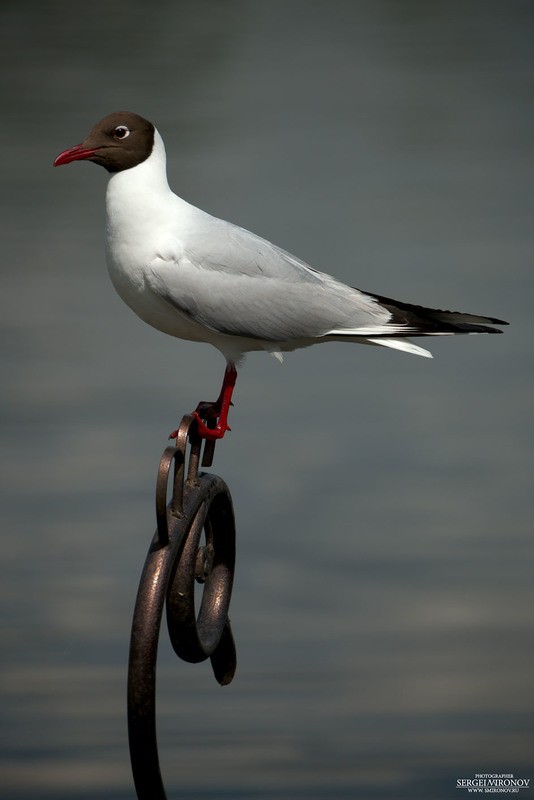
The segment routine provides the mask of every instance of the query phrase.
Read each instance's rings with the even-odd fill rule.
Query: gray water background
[[[58,152],[82,139],[96,120],[113,110],[130,109],[155,121],[167,144],[171,186],[189,201],[257,232],[352,285],[408,301],[499,316],[513,323],[504,336],[432,341],[433,361],[373,348],[330,345],[287,355],[283,367],[266,355],[252,355],[239,375],[230,433],[217,448],[214,471],[226,478],[234,497],[240,539],[231,617],[238,644],[239,670],[231,687],[217,687],[207,666],[177,662],[163,636],[159,665],[160,754],[170,798],[460,798],[455,782],[481,771],[534,778],[533,693],[533,368],[534,5],[530,2],[244,1],[240,2],[5,2],[1,4],[2,344],[2,481],[1,798],[133,798],[125,724],[125,687],[129,629],[139,575],[154,528],[153,496],[156,468],[169,431],[200,400],[216,396],[224,364],[215,349],[168,338],[139,322],[112,291],[102,254],[105,172],[89,163],[51,170]]]

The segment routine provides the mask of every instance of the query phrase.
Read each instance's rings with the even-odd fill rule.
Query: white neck
[[[165,148],[162,139],[156,129],[154,137],[153,151],[145,161],[132,168],[113,174],[107,184],[106,200],[108,244],[112,240],[125,242],[129,239],[138,242],[141,238],[150,240],[169,214],[172,207],[178,200],[169,187],[167,179]]]
[[[170,191],[168,184],[166,170],[166,155],[164,143],[158,131],[155,129],[153,149],[150,155],[146,160],[134,167],[114,174],[109,179],[108,192],[121,192],[125,190],[135,191],[137,185],[144,191],[154,190],[158,192]]]
[[[162,139],[156,129],[152,153],[145,161],[132,168],[113,174],[108,183],[106,198],[106,218],[108,264],[116,266],[120,263],[125,268],[135,260],[141,263],[149,263],[156,253],[167,252],[170,246],[169,241],[179,239],[184,231],[188,229],[192,217],[202,213],[172,192],[167,182],[165,147]]]

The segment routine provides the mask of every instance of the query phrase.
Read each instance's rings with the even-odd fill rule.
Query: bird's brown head
[[[146,160],[152,153],[155,129],[152,123],[137,114],[130,112],[115,112],[105,117],[94,126],[87,137],[79,144],[60,153],[54,162],[54,166],[60,166],[78,160],[89,160],[104,167],[108,172],[113,173],[132,168]]]

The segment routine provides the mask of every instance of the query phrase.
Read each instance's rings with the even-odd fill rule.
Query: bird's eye
[[[122,140],[126,138],[130,135],[130,130],[124,125],[119,125],[113,130],[113,135],[116,140]]]

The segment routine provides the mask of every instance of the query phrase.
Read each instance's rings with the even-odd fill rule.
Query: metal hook
[[[198,434],[194,417],[185,415],[177,432],[175,447],[167,447],[161,457],[156,485],[156,511],[157,527],[148,552],[139,586],[132,625],[128,679],[128,722],[131,762],[137,794],[140,800],[165,800],[166,796],[161,776],[157,747],[155,704],[157,647],[164,604],[170,639],[176,654],[184,660],[196,663],[210,658],[216,680],[222,685],[230,683],[236,670],[236,650],[228,616],[235,562],[235,524],[231,495],[224,481],[218,476],[198,471],[202,441]],[[215,442],[205,442],[202,466],[211,466]],[[198,614],[195,606],[195,580],[204,586]],[[171,500],[167,500],[171,466],[174,466]],[[205,546],[199,546],[204,531]],[[186,454],[188,441],[190,445],[189,459]]]

